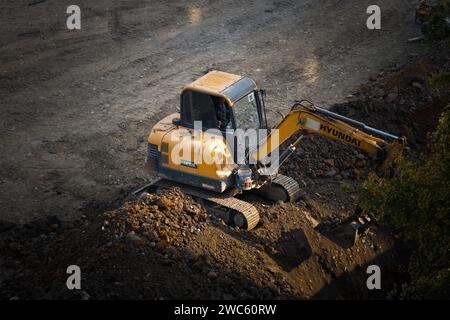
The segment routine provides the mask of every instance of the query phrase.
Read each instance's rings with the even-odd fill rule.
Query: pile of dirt
[[[207,214],[198,202],[176,189],[145,195],[140,200],[127,202],[119,209],[103,213],[91,213],[74,222],[59,221],[55,216],[21,225],[0,222],[0,299],[60,298],[65,299],[254,299],[307,298],[360,298],[383,297],[393,283],[399,281],[398,266],[402,261],[389,234],[374,221],[372,217],[355,214],[359,185],[376,166],[376,160],[343,144],[318,137],[308,137],[282,169],[283,173],[294,177],[302,187],[302,197],[295,203],[271,203],[252,195],[244,197],[257,207],[261,216],[261,223],[252,231],[238,230],[226,225],[223,221]],[[416,115],[426,114],[426,110],[439,110],[443,106],[427,88],[427,77],[435,68],[416,64],[383,74],[363,87],[345,103],[334,106],[332,110],[364,122],[374,127],[407,137],[413,149],[423,145],[425,123],[433,123],[435,112],[425,118]],[[375,292],[366,289],[366,266],[377,263],[383,270],[383,289]],[[67,290],[67,267],[75,264],[81,268],[81,290]]]
[[[157,195],[146,193],[141,196],[141,200],[136,202],[128,202],[120,209],[102,214],[103,223],[102,230],[111,238],[119,239],[125,236],[133,240],[148,242],[153,246],[157,244],[161,246],[172,244],[177,244],[189,238],[189,234],[200,233],[208,215],[200,205],[192,200],[192,198],[183,194],[177,187],[169,192],[163,192]],[[143,238],[139,237],[137,234],[142,234]]]

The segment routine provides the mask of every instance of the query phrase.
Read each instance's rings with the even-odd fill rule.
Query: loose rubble
[[[200,232],[208,216],[204,209],[189,196],[182,193],[178,187],[169,191],[164,191],[160,194],[156,195],[147,193],[137,202],[128,202],[120,209],[108,212],[101,216],[104,220],[102,230],[112,238],[119,239],[126,235],[127,238],[135,242],[146,242],[153,243],[164,246],[172,244],[178,244],[190,234],[196,234]]]

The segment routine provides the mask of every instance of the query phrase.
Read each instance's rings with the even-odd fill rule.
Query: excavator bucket
[[[387,170],[392,167],[393,164],[401,160],[402,159],[405,148],[406,142],[404,139],[402,142],[397,142],[389,144],[386,148],[386,155],[383,161],[378,168],[378,172],[382,174],[386,173]]]

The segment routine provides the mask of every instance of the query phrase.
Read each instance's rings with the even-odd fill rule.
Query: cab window
[[[233,107],[236,124],[237,128],[244,129],[244,130],[251,129],[256,129],[260,128],[259,117],[258,111],[257,104],[254,91],[235,102]]]
[[[225,100],[221,97],[211,95],[199,92],[189,90],[182,93],[181,110],[181,115],[182,125],[188,127],[194,127],[194,121],[202,121],[202,126],[203,130],[212,129],[219,129],[224,132],[231,122],[231,111]]]

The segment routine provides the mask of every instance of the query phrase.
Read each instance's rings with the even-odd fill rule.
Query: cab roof
[[[238,100],[252,91],[256,89],[256,83],[250,78],[215,70],[213,70],[191,83],[187,85],[183,88],[183,92],[187,90],[198,91],[213,95],[224,97],[228,102],[231,105]]]

